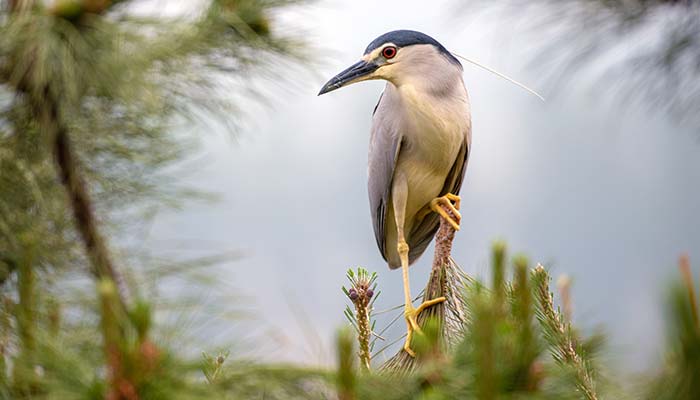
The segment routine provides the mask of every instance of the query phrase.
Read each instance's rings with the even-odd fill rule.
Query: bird
[[[373,111],[368,156],[368,189],[370,209],[377,246],[391,270],[401,267],[405,300],[404,311],[407,333],[403,348],[410,356],[416,356],[410,345],[415,332],[422,333],[416,318],[422,311],[446,300],[443,296],[426,301],[416,307],[412,304],[408,269],[425,251],[435,235],[442,217],[459,231],[461,221],[459,192],[463,182],[471,148],[471,113],[468,93],[463,80],[463,68],[459,60],[439,42],[427,34],[411,30],[395,30],[379,36],[367,46],[361,59],[329,80],[320,90],[319,96],[352,84],[369,80],[385,80],[386,85]]]

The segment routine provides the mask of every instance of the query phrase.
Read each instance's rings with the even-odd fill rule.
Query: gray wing
[[[409,237],[409,264],[412,264],[415,260],[421,256],[428,246],[437,231],[439,227],[439,214],[430,211],[418,224],[414,226]],[[440,193],[440,196],[450,193],[458,195],[461,188],[467,166],[470,147],[469,149],[471,133],[467,132],[459,153],[445,181],[443,188]]]
[[[393,176],[401,145],[402,137],[397,126],[389,116],[387,104],[384,100],[388,97],[383,94],[374,110],[368,157],[368,189],[371,213],[376,242],[379,249],[384,259],[387,260],[385,245],[385,221]]]

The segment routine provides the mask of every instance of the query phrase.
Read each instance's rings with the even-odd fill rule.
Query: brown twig
[[[430,318],[437,318],[442,326],[442,339],[445,345],[451,345],[461,338],[461,329],[465,321],[463,289],[468,278],[451,256],[451,252],[456,231],[447,220],[441,217],[439,228],[435,238],[435,251],[430,276],[422,299],[425,301],[444,296],[446,301],[430,308],[419,316],[419,322],[423,323]],[[446,209],[448,214],[453,217],[451,210]]]
[[[691,308],[692,316],[694,323],[696,327],[700,326],[698,319],[698,313],[695,293],[693,279],[690,264],[689,258],[687,254],[683,254],[679,259],[679,268],[681,272],[683,281],[687,289]]]
[[[67,132],[57,121],[55,111],[49,111],[49,115],[44,115],[45,126],[53,126],[54,148],[54,155],[59,172],[60,179],[66,190],[75,220],[77,229],[80,235],[91,263],[93,275],[99,279],[109,279],[116,283],[121,282],[115,268],[109,251],[102,238],[97,225],[97,219],[94,213],[92,203],[84,181],[78,172],[77,161]]]

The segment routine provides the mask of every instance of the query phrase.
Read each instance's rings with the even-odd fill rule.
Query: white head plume
[[[545,101],[544,97],[542,96],[534,90],[523,84],[501,73],[478,62],[468,58],[452,52],[451,53],[455,56],[459,58],[483,69],[511,83],[523,89],[537,97],[541,100]]]

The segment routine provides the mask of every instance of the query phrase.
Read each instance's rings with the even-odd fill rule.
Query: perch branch
[[[430,276],[422,297],[426,301],[444,296],[446,301],[433,306],[426,310],[418,316],[418,322],[422,327],[428,319],[434,318],[438,321],[440,328],[440,339],[443,346],[451,345],[459,339],[461,328],[466,318],[464,312],[464,302],[462,291],[468,278],[452,258],[451,252],[456,231],[452,225],[444,218],[440,216],[440,225],[435,237],[435,249]],[[381,369],[394,373],[408,373],[417,367],[416,359],[400,349],[397,354],[385,362]],[[444,209],[450,217],[454,217],[452,211],[445,207]]]

